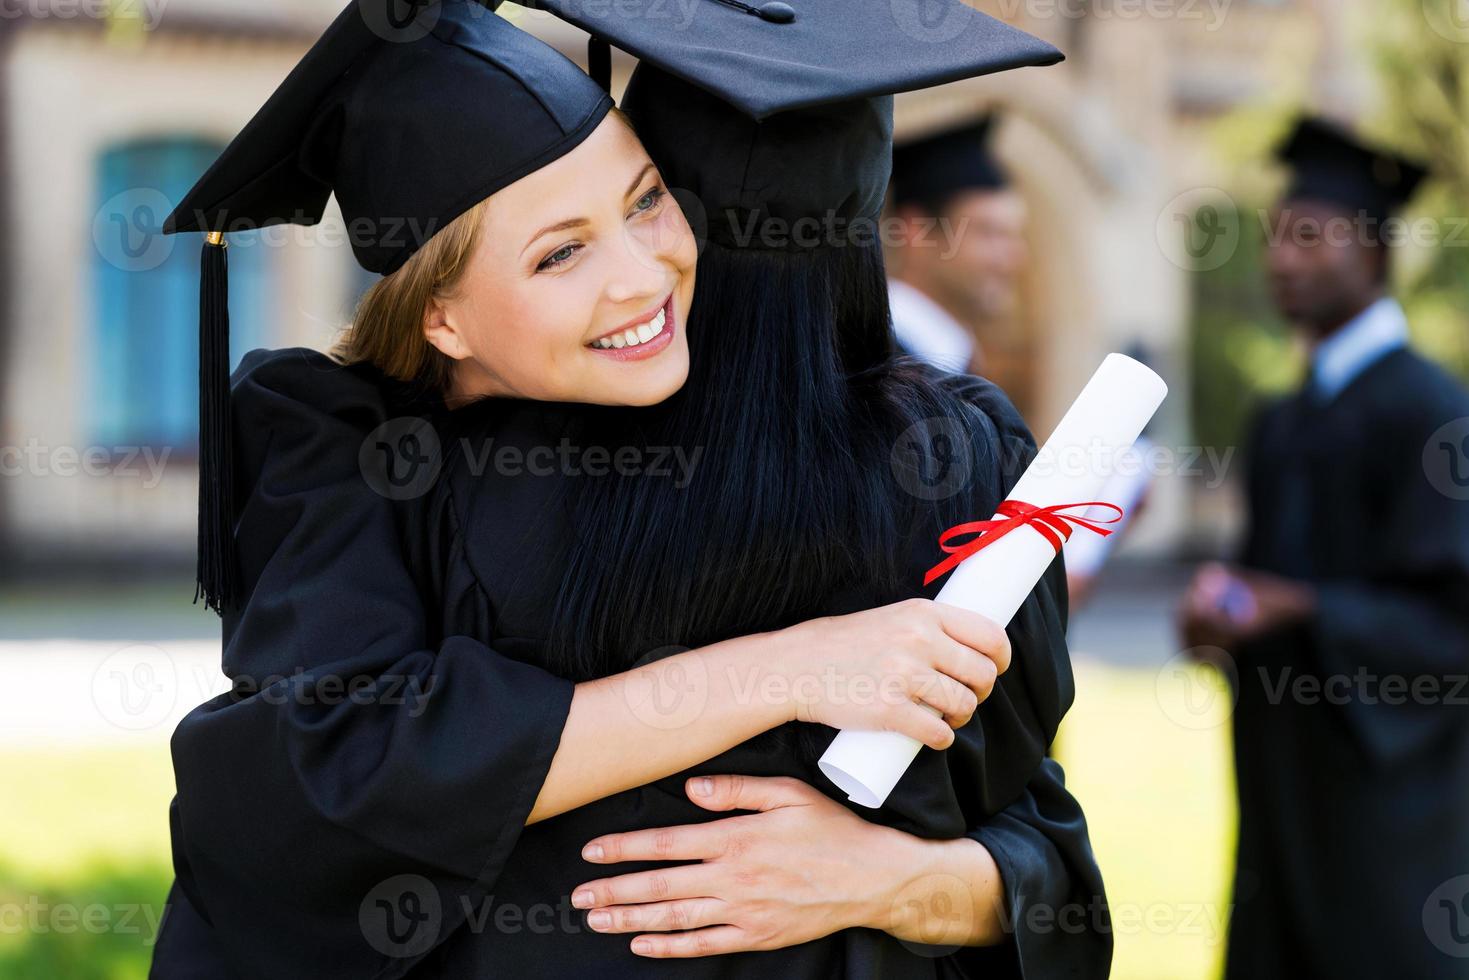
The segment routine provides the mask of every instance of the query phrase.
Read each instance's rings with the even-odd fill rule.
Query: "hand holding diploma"
[[[1106,358],[993,517],[948,529],[939,544],[948,555],[930,570],[924,584],[950,573],[935,601],[969,609],[1004,625],[1011,620],[1072,532],[1108,534],[1107,524],[1119,519],[1122,509],[1097,499],[1111,474],[1107,462],[1132,445],[1166,396],[1167,386],[1154,372],[1133,359],[1114,353]],[[895,732],[843,730],[820,759],[820,770],[859,805],[880,807],[920,749],[920,742]],[[1098,505],[1115,513],[1099,519],[1087,510]]]

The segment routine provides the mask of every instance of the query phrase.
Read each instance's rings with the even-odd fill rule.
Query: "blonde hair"
[[[391,378],[420,384],[436,392],[448,391],[455,361],[430,344],[424,333],[424,316],[431,300],[451,296],[462,279],[480,239],[486,202],[482,200],[429,238],[401,267],[372,285],[357,304],[351,324],[345,328],[328,354],[342,364],[370,363]]]

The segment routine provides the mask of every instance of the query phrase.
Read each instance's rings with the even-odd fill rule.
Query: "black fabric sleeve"
[[[1033,980],[1106,978],[1110,971],[1113,943],[1111,925],[1101,874],[1090,845],[1085,819],[1080,807],[1065,786],[1063,769],[1054,760],[1045,759],[1021,798],[965,835],[985,846],[1000,869],[1004,895],[1002,919],[1008,941],[993,947],[966,947],[953,954],[962,976],[975,980],[1012,976]]]
[[[1429,445],[1442,425],[1469,416],[1469,398],[1457,384],[1429,379],[1413,396],[1377,413],[1373,479],[1384,488],[1385,511],[1367,516],[1355,532],[1373,539],[1372,560],[1362,574],[1316,583],[1316,613],[1308,625],[1309,648],[1323,677],[1352,681],[1344,696],[1323,690],[1324,698],[1341,704],[1349,726],[1374,762],[1386,766],[1437,745],[1447,732],[1463,724],[1469,672],[1469,492],[1447,482],[1448,472],[1429,474],[1444,451],[1462,453],[1464,446]]]
[[[404,561],[395,506],[361,467],[389,420],[380,389],[368,373],[340,367],[317,353],[300,349],[247,354],[232,385],[241,508],[236,531],[248,601],[224,620],[224,669],[235,689],[191,711],[172,736],[179,833],[198,903],[241,977],[396,977],[461,923],[497,878],[540,791],[568,713],[573,684],[460,635],[431,643],[416,578]]]
[[[1079,805],[1066,789],[1061,768],[1046,757],[1061,721],[1074,699],[1074,681],[1066,640],[1068,614],[1064,562],[1058,554],[1007,628],[1012,644],[1012,664],[946,752],[923,749],[895,788],[878,819],[923,837],[976,839],[989,849],[1000,868],[1005,889],[1007,940],[997,946],[960,949],[945,961],[962,975],[976,977],[1106,977],[1111,960],[1111,937],[1102,882]],[[1036,455],[1036,442],[1003,391],[988,381],[960,374],[943,380],[970,410],[964,421],[971,436],[967,486],[940,507],[937,525],[921,529],[914,546],[915,585],[941,556],[937,533],[957,522],[989,518]],[[942,585],[942,579],[922,590],[932,598]]]

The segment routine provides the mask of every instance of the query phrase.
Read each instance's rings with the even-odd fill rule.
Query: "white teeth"
[[[621,333],[595,340],[591,345],[602,349],[630,347],[645,343],[662,332],[666,323],[666,314],[664,309],[660,309],[656,315],[635,328],[628,328]]]

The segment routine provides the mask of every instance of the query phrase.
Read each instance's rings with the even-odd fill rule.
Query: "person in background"
[[[1390,248],[1384,224],[1412,193],[1425,172],[1407,161],[1363,145],[1351,133],[1321,119],[1304,119],[1278,153],[1294,176],[1270,223],[1268,271],[1275,304],[1309,347],[1309,373],[1300,389],[1263,410],[1248,441],[1248,531],[1238,567],[1213,563],[1199,570],[1179,610],[1183,637],[1203,657],[1233,665],[1238,698],[1233,724],[1240,821],[1226,976],[1231,977],[1469,977],[1469,821],[1469,713],[1463,705],[1469,663],[1469,494],[1453,478],[1469,423],[1469,393],[1452,377],[1410,349],[1404,311],[1387,293]]]
[[[1018,282],[1028,260],[1025,201],[1011,185],[1008,174],[990,150],[990,138],[997,119],[992,113],[969,125],[944,131],[894,148],[891,215],[898,220],[899,235],[890,253],[890,298],[895,336],[900,348],[946,370],[979,374],[982,360],[975,333],[980,326],[1013,313],[1018,302]]]

